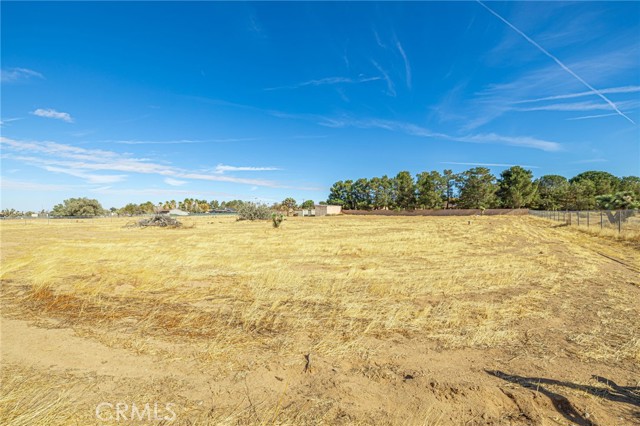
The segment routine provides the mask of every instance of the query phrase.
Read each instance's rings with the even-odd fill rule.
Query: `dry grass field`
[[[640,425],[640,247],[636,241],[607,238],[531,217],[343,217],[289,218],[279,230],[264,222],[237,222],[231,217],[187,218],[185,229],[125,228],[126,220],[1,222],[2,290],[0,424],[16,426],[45,425],[389,424],[410,425]],[[130,407],[149,403],[152,411],[142,421]]]

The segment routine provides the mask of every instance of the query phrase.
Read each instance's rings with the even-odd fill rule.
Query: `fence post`
[[[590,212],[591,211],[587,210],[587,225],[588,229],[590,225]]]
[[[602,230],[603,226],[603,214],[601,210],[600,212],[600,227]]]
[[[580,224],[580,211],[578,211],[577,214],[577,225],[579,228]]]
[[[618,229],[619,233],[621,232],[622,214],[622,210],[621,210],[619,211],[618,212]]]

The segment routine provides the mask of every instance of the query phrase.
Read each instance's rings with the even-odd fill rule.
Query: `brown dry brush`
[[[167,215],[155,215],[151,217],[143,219],[137,222],[139,227],[146,227],[151,226],[164,227],[177,228],[182,226],[182,223],[176,219],[171,217]]]

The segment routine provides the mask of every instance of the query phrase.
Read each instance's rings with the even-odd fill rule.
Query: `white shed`
[[[316,205],[315,208],[315,216],[337,215],[341,213],[342,206],[338,205]]]

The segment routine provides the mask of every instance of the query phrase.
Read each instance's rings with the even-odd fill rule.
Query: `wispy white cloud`
[[[619,115],[616,113],[609,113],[607,114],[591,115],[587,116],[583,116],[571,118],[570,118],[565,119],[569,121],[576,120],[583,120],[588,119],[599,118],[613,116]]]
[[[278,188],[282,188],[284,186],[272,181],[260,179],[252,179],[218,175],[213,175],[205,173],[193,172],[178,172],[173,175],[180,178],[220,182],[237,183]]]
[[[160,141],[153,141],[131,140],[126,140],[108,141],[108,142],[117,144],[132,145],[146,145],[155,144],[159,145],[182,144],[191,144],[204,143],[204,141],[194,140],[190,140],[182,139],[184,140]]]
[[[564,70],[589,89],[589,90],[602,99],[618,114],[633,124],[635,124],[635,122],[621,111],[617,106],[600,91],[595,88],[578,75],[555,56],[550,53],[536,42],[496,12],[491,9],[480,0],[476,0],[479,4],[507,25],[540,51],[550,58]]]
[[[599,102],[584,101],[586,102],[578,102],[554,103],[523,107],[514,107],[512,111],[595,111],[597,110],[610,111],[609,106],[602,102],[598,103]],[[621,106],[628,110],[632,110],[636,108],[640,105],[640,101],[636,100],[628,100],[617,103]],[[617,113],[613,113],[611,114],[618,115]]]
[[[50,166],[43,166],[43,169],[50,172],[66,174],[72,176],[80,178],[84,180],[90,184],[104,184],[115,183],[120,182],[126,179],[126,175],[104,175],[87,173],[79,170],[70,169],[58,167]]]
[[[541,105],[529,107],[521,108],[514,108],[514,110],[519,111],[582,111],[605,110],[610,110],[609,106],[603,103],[587,102],[578,102],[574,103],[561,103]]]
[[[74,121],[70,114],[65,112],[59,112],[53,109],[43,109],[39,108],[34,111],[30,113],[40,117],[51,118],[61,120],[70,123]]]
[[[10,68],[0,70],[0,82],[5,83],[9,83],[32,78],[37,78],[42,79],[45,77],[40,73],[31,69],[23,68]]]
[[[133,196],[153,196],[162,197],[163,199],[174,198],[178,198],[179,196],[198,197],[206,198],[211,196],[229,198],[240,198],[243,196],[239,194],[230,194],[225,192],[213,191],[190,190],[171,188],[115,188],[108,186],[90,189],[91,192],[103,195],[115,195],[119,197],[130,195]]]
[[[488,133],[484,134],[478,134],[461,137],[453,137],[452,139],[464,142],[477,143],[490,143],[538,149],[546,151],[558,151],[562,150],[561,144],[557,142],[544,140],[527,136],[505,136],[492,133]]]
[[[87,136],[91,134],[95,133],[95,130],[80,130],[76,131],[73,131],[68,133],[69,135],[80,138],[83,137]]]
[[[21,117],[16,117],[14,118],[0,119],[0,127],[1,127],[9,123],[21,120],[24,119]]]
[[[235,142],[254,141],[258,138],[221,138],[219,139],[197,140],[184,139],[174,140],[157,141],[153,140],[118,140],[102,141],[105,142],[118,144],[131,145],[168,145],[193,144],[214,143]]]
[[[515,101],[514,104],[526,103],[530,103],[543,101],[556,100],[568,99],[587,96],[595,95],[594,91],[584,91],[582,92],[551,96],[525,100]],[[600,90],[600,93],[607,94],[633,93],[640,92],[640,86],[624,86],[622,87],[608,88]]]
[[[164,182],[169,185],[174,186],[180,186],[184,185],[189,182],[167,177],[169,178],[164,178]]]
[[[351,68],[350,63],[347,52],[347,48],[345,47],[343,56],[342,57],[345,64],[346,69],[349,71]]]
[[[571,162],[571,164],[582,164],[601,163],[609,161],[603,158],[595,158],[593,159],[589,159],[579,160]]]
[[[293,135],[295,136],[291,136],[290,139],[323,139],[328,137],[328,135]]]
[[[140,174],[151,174],[178,179],[189,179],[243,184],[276,188],[304,189],[269,180],[244,178],[224,175],[221,172],[244,170],[274,170],[275,168],[263,168],[257,167],[249,168],[220,165],[221,169],[214,173],[188,170],[168,164],[160,164],[144,158],[136,158],[129,155],[110,151],[95,149],[88,149],[70,145],[46,141],[21,141],[0,136],[0,145],[2,146],[3,158],[8,158],[47,170],[52,168],[65,170],[67,174],[75,173],[78,177],[86,179],[90,183],[105,183],[104,179],[94,175],[89,176],[89,172],[105,171]],[[96,182],[101,178],[103,182]],[[84,176],[78,174],[83,172]]]
[[[38,182],[34,182],[14,180],[7,179],[0,176],[0,188],[7,190],[28,191],[67,191],[78,188],[80,187],[76,185],[68,185],[46,184]]]
[[[515,166],[519,166],[525,168],[539,168],[539,166],[528,165],[520,164],[515,164],[493,163],[486,163],[466,162],[462,162],[447,161],[443,162],[440,162],[440,164],[461,165],[470,166],[493,167],[504,167],[506,168]]]
[[[411,89],[412,85],[412,77],[411,68],[406,54],[400,42],[396,40],[396,48],[397,46],[399,52],[403,59],[405,67],[405,73],[406,83],[408,88]]]
[[[286,86],[280,86],[263,89],[267,91],[290,89],[294,89],[311,86],[333,85],[344,84],[355,84],[364,83],[381,80],[383,78],[378,76],[369,77],[361,76],[357,78],[343,77],[330,77],[306,81],[304,82]]]
[[[386,50],[386,46],[382,41],[376,29],[374,27],[373,31],[374,37],[377,45],[382,48]]]
[[[255,14],[251,14],[249,17],[249,24],[248,22],[249,31],[261,38],[266,38],[266,35],[263,28]]]
[[[372,63],[381,74],[382,74],[383,78],[387,84],[387,91],[388,95],[395,97],[397,95],[394,84],[387,71],[384,70],[376,61],[372,60]]]
[[[434,132],[426,128],[410,123],[388,120],[373,119],[361,120],[356,120],[348,118],[325,118],[317,124],[337,128],[345,127],[368,128],[378,128],[393,131],[401,132],[409,135],[428,138],[440,139],[459,142],[497,144],[521,147],[538,149],[546,151],[558,151],[562,150],[562,145],[554,141],[549,141],[528,136],[508,136],[491,133],[472,134],[461,136],[447,134],[439,132]]]
[[[243,166],[233,166],[221,164],[218,164],[215,169],[215,173],[221,174],[225,172],[242,171],[277,171],[282,169],[275,167],[265,167]]]
[[[527,113],[520,108],[530,106],[526,101],[547,103],[580,97],[572,95],[594,94],[581,90],[580,84],[554,63],[529,70],[510,81],[490,84],[470,98],[468,96],[446,97],[432,108],[438,115],[459,123],[462,130],[471,131],[487,124],[507,113]],[[611,87],[609,81],[626,79],[628,74],[637,67],[637,61],[630,59],[640,55],[640,45],[626,45],[624,46],[615,46],[603,53],[596,53],[580,60],[572,62],[571,67],[595,82],[609,85],[607,91],[616,92],[620,96],[628,96],[625,88]],[[637,108],[637,101],[619,101],[617,105],[625,111]],[[633,86],[626,86],[629,94],[633,93]],[[558,118],[564,121],[565,115]],[[608,105],[602,101],[601,105]]]

